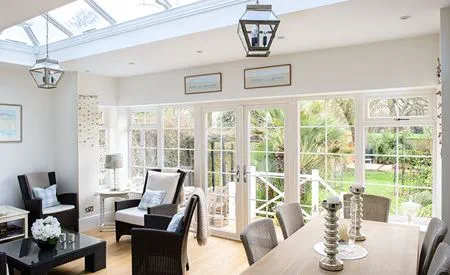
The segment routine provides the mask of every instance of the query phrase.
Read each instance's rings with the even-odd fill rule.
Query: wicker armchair
[[[26,210],[30,212],[29,217],[29,226],[28,230],[30,230],[32,225],[36,220],[50,216],[57,218],[60,223],[62,228],[72,230],[78,233],[79,227],[78,195],[75,193],[66,193],[57,195],[58,201],[62,204],[56,206],[43,209],[42,206],[42,200],[35,198],[31,188],[36,187],[46,188],[52,185],[56,184],[56,176],[55,172],[43,172],[24,175],[19,175],[18,178],[20,188],[24,204]]]
[[[115,209],[116,217],[115,221],[116,235],[116,241],[118,242],[121,236],[126,235],[131,235],[131,228],[140,228],[144,227],[144,214],[151,214],[168,216],[172,216],[176,214],[178,210],[178,206],[180,199],[181,193],[186,175],[186,171],[178,170],[176,172],[180,174],[178,180],[175,192],[171,201],[171,203],[158,205],[147,209],[147,213],[137,210],[137,206],[140,204],[140,199],[124,200],[115,202]],[[124,211],[129,211],[129,214],[134,215],[136,219],[139,219],[139,222],[123,220],[118,220],[118,213],[120,210],[123,214]],[[142,196],[143,196],[146,190],[149,183],[148,180],[148,172],[146,174],[146,176]],[[146,171],[159,172],[161,173],[163,171],[160,169],[150,169]]]
[[[364,194],[362,196],[364,202],[363,205],[363,219],[366,220],[382,222],[388,222],[391,200],[388,198],[380,196]],[[344,219],[350,219],[350,207],[344,207]],[[351,194],[344,194],[343,199],[344,197],[344,203],[349,203],[353,195]]]
[[[183,225],[182,232],[168,232],[166,230],[172,218],[167,216],[157,215],[145,215],[145,228],[134,228],[131,230],[132,240],[132,275],[173,275],[184,274],[189,268],[187,250],[189,230],[192,218],[199,199],[198,195],[193,195],[190,199],[185,209],[183,220]]]
[[[0,275],[7,275],[7,257],[6,253],[2,252],[0,252]]]

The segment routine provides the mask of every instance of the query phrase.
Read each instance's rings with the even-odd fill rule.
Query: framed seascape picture
[[[280,65],[263,67],[244,69],[244,88],[247,89],[263,88],[267,87],[290,86],[291,84],[291,64],[286,64],[284,65]]]
[[[214,73],[210,74],[204,74],[200,75],[186,76],[184,80],[185,82],[185,94],[197,94],[201,93],[220,92],[222,91],[222,73]]]
[[[4,104],[0,104],[0,142],[22,142],[22,106],[20,105]]]

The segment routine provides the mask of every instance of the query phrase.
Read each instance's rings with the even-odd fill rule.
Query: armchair
[[[183,227],[181,232],[170,232],[166,231],[167,227],[171,220],[171,217],[159,215],[145,215],[145,228],[133,228],[131,232],[132,238],[132,275],[156,274],[161,275],[185,274],[186,270],[189,270],[189,265],[187,253],[187,249],[189,230],[194,211],[198,203],[199,199],[198,195],[193,195],[190,199],[185,210],[183,220]]]
[[[41,172],[24,175],[19,175],[18,178],[20,188],[24,204],[26,210],[30,212],[29,217],[29,226],[28,230],[30,230],[33,223],[38,219],[44,218],[48,216],[53,216],[57,218],[60,223],[62,228],[68,229],[77,232],[79,231],[78,197],[76,193],[66,193],[57,195],[58,201],[62,204],[42,209],[42,200],[35,197],[31,188],[37,187],[46,188],[52,185],[56,184],[56,172]]]
[[[172,216],[176,214],[178,210],[178,206],[184,182],[187,173],[181,170],[176,171],[179,175],[176,186],[168,186],[169,193],[168,191],[162,204],[147,209],[147,211],[143,210],[137,208],[140,202],[140,199],[125,200],[115,202],[115,215],[116,241],[118,242],[123,235],[131,235],[131,228],[140,228],[144,227],[144,218],[145,214],[151,214],[168,216]],[[161,173],[162,169],[149,169],[146,174],[142,197],[147,189],[159,188],[162,186],[154,187],[149,177],[149,173],[154,172]]]

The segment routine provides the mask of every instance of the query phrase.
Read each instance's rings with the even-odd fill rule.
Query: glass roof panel
[[[0,40],[5,40],[9,41],[18,42],[28,45],[32,46],[33,45],[31,41],[22,26],[17,25],[10,28],[3,30],[3,31],[0,35]]]
[[[153,0],[96,0],[96,3],[100,6],[109,14],[119,23],[129,21],[138,18],[165,11],[166,10],[163,5],[157,3]]]
[[[75,35],[79,35],[96,29],[102,29],[111,25],[93,9],[83,0],[78,0],[49,12],[49,16],[50,16],[56,20],[71,32]]]
[[[46,20],[43,16],[38,16],[26,22],[30,27],[33,33],[41,46],[46,44]],[[64,33],[53,25],[54,24],[49,23],[49,43],[51,43],[63,40],[69,37],[69,36]]]
[[[170,4],[172,7],[173,8],[182,6],[198,2],[201,0],[167,0]]]

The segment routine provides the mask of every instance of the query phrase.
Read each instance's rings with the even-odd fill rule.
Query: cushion
[[[45,188],[49,187],[50,185],[49,177],[47,172],[37,172],[35,173],[26,174],[26,180],[30,189],[30,191],[29,189],[30,195],[33,199],[36,198],[34,195],[32,190],[34,187]]]
[[[175,195],[178,182],[180,175],[179,173],[166,173],[162,172],[148,171],[147,187],[145,188],[148,190],[154,190],[165,191],[166,194],[161,204],[171,204],[173,201]]]
[[[136,207],[132,207],[134,208],[129,208],[120,210],[115,213],[115,219],[122,222],[135,225],[144,226],[144,216],[148,213],[146,212],[148,211],[139,209]]]
[[[50,207],[43,209],[43,214],[46,215],[50,214],[57,213],[73,209],[76,207],[73,205],[65,205],[61,204],[59,205],[58,205]]]
[[[184,215],[184,211],[181,211],[172,217],[172,218],[167,228],[168,233],[169,232],[173,232],[182,233],[183,227],[184,226],[183,221]]]
[[[150,207],[156,206],[161,204],[166,194],[166,191],[160,191],[146,190],[138,206],[138,209],[145,210]]]
[[[38,198],[42,200],[42,208],[46,208],[58,205],[60,204],[57,198],[56,193],[56,184],[54,184],[49,187],[44,189],[44,188],[35,187],[32,189],[34,194],[35,198]]]

